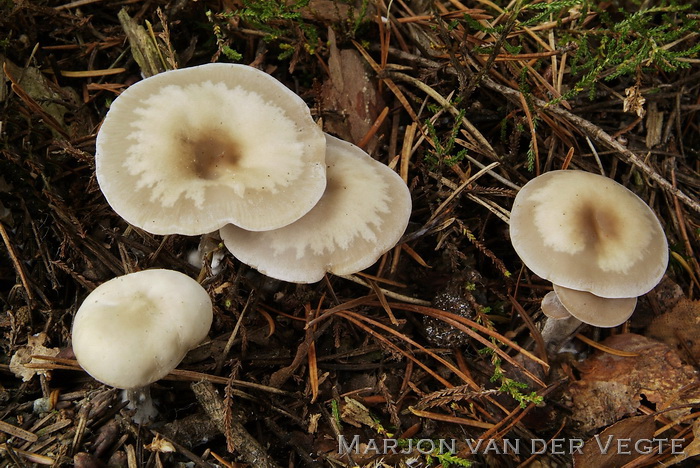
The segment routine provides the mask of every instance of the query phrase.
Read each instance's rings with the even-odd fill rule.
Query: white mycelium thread
[[[646,209],[638,198],[622,186],[609,179],[596,181],[600,183],[593,191],[590,186],[575,179],[580,173],[572,172],[574,179],[563,173],[561,177],[551,178],[547,183],[531,194],[530,199],[534,204],[534,223],[539,231],[545,245],[559,252],[574,254],[587,250],[594,255],[598,266],[601,270],[623,273],[628,271],[633,265],[643,258],[645,250],[652,238],[651,220],[646,216],[639,216],[640,209]]]
[[[192,200],[199,210],[205,205],[205,189],[228,184],[240,198],[246,195],[246,190],[268,190],[275,194],[279,186],[286,186],[298,177],[303,167],[301,160],[286,156],[303,151],[303,145],[298,139],[298,129],[287,117],[281,108],[264,100],[258,95],[237,87],[230,90],[225,84],[208,81],[200,84],[190,84],[186,86],[166,86],[143,102],[134,112],[139,118],[131,123],[133,131],[130,137],[129,155],[124,164],[130,174],[138,176],[137,188],[150,187],[150,200],[171,207],[183,196]],[[217,146],[229,143],[232,147],[226,149],[230,161],[226,161],[226,154],[222,154],[221,167],[209,169],[216,174],[213,178],[202,177],[192,169],[193,161],[197,156],[193,147],[201,138],[222,141]],[[162,117],[153,119],[155,108]],[[206,155],[213,160],[219,155]]]
[[[397,243],[406,228],[411,210],[410,194],[403,180],[391,169],[373,159],[358,147],[327,135],[327,186],[323,196],[314,208],[299,220],[280,229],[263,232],[251,232],[229,225],[220,230],[221,236],[229,250],[240,260],[269,276],[290,282],[309,283],[319,281],[325,273],[350,274],[366,268]]]

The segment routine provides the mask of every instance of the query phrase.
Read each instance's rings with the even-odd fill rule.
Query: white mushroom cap
[[[599,327],[615,327],[625,322],[633,313],[635,309],[637,301],[637,297],[627,298],[603,298],[584,291],[579,291],[559,286],[555,284],[553,289],[559,300],[569,313],[582,322]]]
[[[651,209],[635,194],[609,178],[581,171],[551,171],[531,180],[517,194],[511,213],[510,232],[513,247],[523,261],[534,273],[559,285],[576,290],[587,291],[602,297],[636,297],[649,291],[660,281],[668,264],[668,246],[662,227]]]
[[[152,269],[125,275],[105,282],[89,294],[75,315],[72,330],[73,350],[80,365],[96,380],[115,387],[127,389],[145,386],[165,376],[179,364],[186,354],[206,337],[212,322],[212,303],[206,291],[193,279],[179,272],[161,269]]]
[[[283,228],[264,232],[250,232],[229,224],[221,229],[220,234],[227,248],[240,260],[268,276],[289,282],[310,283],[321,280],[327,271],[340,275],[353,273],[369,267],[384,253],[393,247],[399,240],[407,226],[412,206],[409,190],[399,175],[354,145],[326,134],[327,144],[326,158],[328,183],[323,196],[316,206],[300,220]]]
[[[128,222],[151,233],[196,235],[214,231],[229,222],[251,230],[265,230],[278,228],[294,221],[310,210],[321,196],[325,187],[325,142],[322,131],[314,122],[304,101],[275,79],[263,72],[245,65],[216,63],[165,72],[140,81],[127,89],[113,102],[96,139],[96,174],[101,189],[112,208]]]
[[[548,317],[555,320],[560,320],[565,319],[571,316],[571,314],[561,302],[555,291],[551,291],[546,294],[542,300],[541,305],[542,312]]]

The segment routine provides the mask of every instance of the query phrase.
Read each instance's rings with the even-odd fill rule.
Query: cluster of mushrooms
[[[635,194],[610,178],[582,171],[567,170],[548,172],[531,180],[517,193],[511,213],[510,234],[513,247],[528,268],[539,276],[552,282],[554,290],[546,295],[542,302],[543,314],[558,320],[572,316],[584,323],[600,327],[614,327],[626,321],[633,313],[639,296],[645,294],[658,284],[666,270],[669,258],[667,241],[661,224],[651,209]]]
[[[95,158],[97,179],[103,194],[114,211],[131,224],[153,234],[200,235],[218,231],[227,249],[238,259],[272,278],[306,284],[319,281],[328,271],[342,276],[367,268],[398,242],[407,226],[411,210],[410,192],[400,176],[354,145],[323,133],[302,99],[269,75],[250,66],[218,63],[165,72],[143,80],[128,88],[113,102],[98,133]],[[110,280],[94,290],[76,313],[72,331],[74,352],[81,366],[97,380],[118,388],[131,389],[144,387],[168,374],[189,350],[205,339],[212,321],[212,305],[207,293],[197,282],[183,274],[167,270],[146,270]]]
[[[408,223],[412,205],[407,185],[396,173],[355,146],[324,133],[314,121],[304,101],[272,77],[252,67],[233,64],[211,64],[157,74],[130,87],[114,101],[97,136],[96,174],[101,189],[112,208],[129,223],[153,234],[200,235],[218,231],[225,245],[239,260],[276,279],[308,284],[321,280],[326,273],[350,274],[368,267],[398,242]],[[572,316],[586,323],[601,327],[615,327],[629,318],[636,305],[636,298],[652,289],[662,278],[668,262],[667,240],[653,211],[637,196],[609,178],[580,171],[552,171],[532,180],[518,192],[511,214],[510,233],[514,249],[532,271],[555,285],[541,305],[546,315],[556,318]],[[72,331],[74,352],[81,366],[97,380],[118,388],[139,389],[165,376],[207,335],[212,321],[212,303],[206,291],[194,279],[171,270],[147,270],[112,279],[92,291],[76,314]]]
[[[297,283],[312,283],[321,280],[326,272],[349,274],[367,268],[398,242],[408,223],[411,210],[410,192],[399,175],[355,146],[324,133],[312,119],[310,111],[302,99],[268,74],[249,66],[217,63],[166,72],[143,80],[124,91],[112,105],[97,136],[96,177],[109,204],[126,221],[153,234],[200,235],[218,230],[225,244],[235,257],[270,277]]]

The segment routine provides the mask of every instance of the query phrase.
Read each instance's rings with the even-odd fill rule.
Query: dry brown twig
[[[560,107],[552,105],[538,98],[532,97],[532,101],[540,110],[550,112],[569,121],[571,125],[580,129],[588,136],[597,140],[614,150],[627,162],[640,170],[659,185],[663,189],[696,212],[700,213],[700,202],[691,198],[664,178],[655,170],[630,150],[626,148],[601,128],[590,122]],[[499,92],[515,103],[520,103],[520,91],[499,84],[485,76],[482,83],[491,89]]]

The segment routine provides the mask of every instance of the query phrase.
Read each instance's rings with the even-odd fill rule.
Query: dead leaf
[[[332,110],[324,116],[324,130],[334,134],[341,138],[356,144],[365,136],[386,105],[377,91],[377,81],[368,71],[366,64],[358,52],[354,49],[338,49],[333,31],[329,29],[329,42],[330,56],[328,60],[330,75],[323,85],[321,90],[322,108]],[[369,142],[364,149],[371,154],[378,144],[378,137],[379,131]]]
[[[571,384],[568,390],[568,396],[572,410],[572,419],[578,424],[581,431],[586,432],[611,424],[636,411],[639,407],[643,398],[656,405],[656,410],[662,410],[672,406],[687,404],[700,396],[696,387],[700,383],[693,368],[682,363],[677,353],[665,344],[636,334],[620,334],[608,338],[602,342],[605,346],[638,354],[634,357],[623,357],[599,352],[586,360],[580,367],[581,379]],[[689,412],[688,407],[664,413],[671,420]],[[687,386],[694,388],[693,394],[685,394],[680,391]]]
[[[662,466],[672,466],[688,458],[700,455],[700,421],[696,419],[693,423],[692,431],[694,436],[692,441],[684,447],[683,453],[678,454],[671,458],[659,463]]]
[[[158,434],[156,435],[150,444],[144,446],[145,449],[154,452],[164,453],[175,452],[176,450],[173,444]]]
[[[47,377],[49,371],[46,370],[27,367],[27,364],[45,364],[46,360],[41,360],[31,357],[37,355],[54,357],[61,351],[57,348],[47,348],[43,345],[49,340],[47,336],[44,332],[28,337],[27,345],[18,349],[12,357],[10,361],[9,367],[16,377],[21,378],[25,382],[30,380],[34,375],[38,374]]]
[[[700,301],[694,301],[686,299],[681,299],[670,312],[665,313],[653,319],[647,329],[647,336],[665,343],[679,351],[680,355],[688,362],[695,363],[700,363]]]
[[[646,100],[641,93],[637,85],[625,89],[625,94],[626,96],[623,102],[623,111],[626,112],[630,111],[636,113],[639,118],[643,117],[645,113],[644,107],[643,106]]]
[[[303,18],[307,20],[313,20],[321,22],[331,22],[335,23],[344,21],[348,22],[350,21],[355,22],[358,18],[358,11],[350,6],[341,2],[329,0],[310,0],[307,5],[301,8],[300,12]]]
[[[343,421],[356,427],[361,427],[361,425],[365,425],[378,431],[381,432],[381,427],[371,415],[369,409],[356,400],[345,396],[344,401],[345,403],[342,407],[340,416]]]
[[[625,419],[607,428],[602,432],[585,442],[582,448],[582,453],[575,453],[573,457],[574,467],[588,467],[609,468],[620,467],[640,456],[640,450],[635,448],[635,443],[644,440],[649,440],[654,437],[655,427],[654,417],[645,415]],[[640,449],[646,451],[648,444]]]
[[[309,416],[309,424],[307,430],[308,434],[315,434],[318,429],[318,427],[319,421],[321,417],[321,413],[314,413]]]
[[[73,87],[60,87],[52,81],[46,78],[39,68],[31,67],[21,68],[0,53],[0,102],[4,102],[7,97],[5,86],[5,81],[13,81],[12,88],[20,99],[22,99],[29,112],[42,117],[55,136],[80,135],[90,132],[89,128],[93,128],[94,124],[90,122],[89,111],[81,108],[83,103],[81,98]],[[67,114],[72,114],[70,119],[66,119]],[[69,125],[68,120],[72,121]]]

